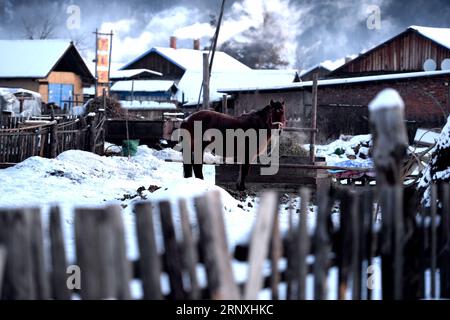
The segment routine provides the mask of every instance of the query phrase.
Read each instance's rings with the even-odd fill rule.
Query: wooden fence
[[[262,197],[252,232],[250,243],[237,246],[231,255],[228,247],[220,194],[214,191],[194,199],[196,228],[192,226],[186,200],[178,202],[179,216],[174,220],[174,208],[166,201],[158,203],[141,202],[134,207],[136,234],[139,251],[139,261],[128,261],[124,225],[120,206],[92,209],[76,209],[74,230],[76,261],[69,262],[78,266],[81,272],[81,287],[70,290],[67,284],[70,276],[67,272],[68,264],[60,210],[56,207],[52,208],[45,226],[39,209],[0,210],[0,272],[4,270],[0,288],[2,299],[71,299],[75,293],[82,299],[131,299],[130,284],[132,279],[140,280],[144,299],[257,299],[262,288],[271,288],[271,299],[325,299],[331,295],[341,299],[374,299],[371,285],[376,258],[380,259],[381,290],[383,299],[420,299],[426,297],[425,289],[428,282],[430,298],[450,298],[450,184],[432,187],[430,208],[420,209],[415,205],[416,194],[405,191],[404,206],[399,219],[380,229],[380,218],[390,208],[379,206],[381,194],[372,189],[335,189],[318,197],[316,227],[308,231],[307,220],[311,219],[310,192],[306,189],[300,190],[301,204],[299,210],[290,209],[288,230],[281,234],[279,226],[279,198],[275,192],[266,192]],[[248,279],[241,284],[234,280],[232,269],[233,261],[248,262]],[[167,275],[170,291],[164,293],[161,287],[161,274]],[[200,284],[198,271],[201,264],[205,269],[207,281]],[[330,221],[331,212],[340,212],[339,221]],[[270,274],[263,273],[263,263],[270,264]],[[157,239],[162,237],[164,250],[158,249]],[[392,230],[402,230],[394,239],[390,235]],[[279,267],[281,259],[286,259],[285,267]],[[330,276],[333,267],[338,276]],[[43,243],[50,243],[48,250]]]
[[[95,116],[60,116],[33,118],[32,120],[19,117],[7,118],[0,130],[0,167],[7,167],[18,163],[32,156],[38,156],[52,158],[67,150],[76,149],[90,151],[102,154],[105,137],[104,123],[105,118],[102,112]]]

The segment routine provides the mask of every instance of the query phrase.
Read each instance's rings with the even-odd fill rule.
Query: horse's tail
[[[181,134],[178,138],[178,143],[182,143],[183,147],[182,153],[188,152],[192,161],[192,137],[182,142],[182,135]],[[185,163],[183,160],[183,174],[185,178],[193,177],[192,176],[192,172],[193,168],[192,163]],[[180,129],[185,130],[185,132],[189,132],[190,136],[191,135],[193,134],[192,130],[189,130],[190,126],[187,120],[185,120],[180,124]],[[184,137],[183,140],[186,138],[188,137]]]

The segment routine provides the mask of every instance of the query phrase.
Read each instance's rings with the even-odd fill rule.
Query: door
[[[70,84],[49,84],[49,93],[48,102],[50,103],[54,103],[61,107],[63,109],[72,107],[74,89],[74,85]]]

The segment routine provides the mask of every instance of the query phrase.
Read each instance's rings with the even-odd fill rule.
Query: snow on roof
[[[0,40],[0,78],[45,78],[68,49],[71,45],[70,41],[58,40]]]
[[[409,29],[411,29],[415,30],[425,37],[430,39],[449,49],[450,49],[450,28],[435,28],[431,27],[415,26],[410,26]]]
[[[110,78],[113,79],[123,79],[132,78],[141,75],[147,74],[155,76],[162,76],[162,73],[147,69],[131,69],[129,70],[111,70],[111,73]]]
[[[0,89],[0,94],[10,94],[17,95],[24,94],[28,94],[36,99],[37,99],[41,100],[42,98],[40,93],[33,91],[21,88],[15,88],[3,87],[1,88]]]
[[[178,49],[159,47],[154,47],[145,53],[129,63],[122,68],[122,70],[150,53],[155,52],[164,57],[184,70],[194,70],[199,71],[203,70],[203,53],[209,51],[204,51],[189,49]],[[216,51],[213,64],[213,71],[239,71],[250,70],[250,68],[222,51]]]
[[[223,93],[220,93],[218,89],[230,86],[237,87],[244,87],[255,86],[260,84],[269,85],[287,85],[293,83],[296,75],[296,70],[253,70],[249,70],[244,72],[212,72],[210,80],[210,101],[218,101],[222,99]],[[177,94],[179,101],[187,102],[187,104],[197,104],[203,79],[202,71],[187,71],[179,82],[178,86],[179,90]],[[202,103],[202,97],[200,97],[200,103]]]
[[[444,75],[450,75],[450,70],[441,70],[437,71],[429,71],[405,73],[401,73],[382,75],[358,77],[318,80],[318,86],[339,85],[357,83],[379,81],[394,80],[425,77]],[[312,81],[307,81],[305,82],[301,82],[284,85],[277,85],[273,86],[267,85],[243,87],[236,86],[230,87],[222,87],[217,91],[227,93],[240,92],[265,91],[280,90],[290,90],[294,89],[312,87],[313,83]]]
[[[394,108],[404,109],[404,102],[400,95],[395,89],[387,88],[378,93],[374,100],[370,102],[369,106],[369,110],[372,112],[377,111],[383,109],[396,109]]]
[[[135,100],[131,101],[127,101],[121,100],[120,102],[122,107],[126,109],[136,109],[140,110],[144,109],[157,110],[174,110],[178,107],[173,103],[164,102],[152,101],[139,101]]]
[[[128,80],[124,81],[118,81],[111,87],[111,91],[125,91],[146,92],[158,92],[162,91],[164,92],[168,91],[171,87],[175,85],[173,81],[163,80]]]

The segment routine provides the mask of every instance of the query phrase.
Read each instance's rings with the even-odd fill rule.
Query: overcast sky
[[[302,69],[327,60],[329,65],[349,55],[355,55],[402,31],[411,25],[421,25],[437,27],[450,27],[450,0],[363,0],[357,1],[339,0],[227,0],[225,15],[220,42],[241,37],[243,32],[252,28],[260,29],[266,12],[270,12],[275,16],[278,24],[277,31],[269,35],[281,48],[285,59],[291,63],[289,67]],[[24,24],[40,29],[45,20],[54,20],[55,27],[52,38],[73,38],[88,59],[92,57],[92,50],[95,44],[92,32],[97,28],[106,31],[115,30],[113,60],[118,63],[125,63],[153,46],[167,46],[171,35],[177,35],[179,47],[192,48],[192,38],[201,38],[203,46],[208,45],[209,38],[214,31],[209,24],[212,15],[218,15],[221,0],[109,0],[68,0],[64,1],[26,0],[0,0],[0,39],[19,39],[25,37]],[[367,20],[374,18],[374,5],[380,9],[380,28],[371,29],[367,28]],[[79,29],[74,11],[67,12],[71,5],[76,5],[80,12]]]

